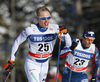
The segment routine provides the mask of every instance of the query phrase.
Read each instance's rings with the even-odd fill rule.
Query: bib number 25
[[[49,49],[49,43],[44,43],[46,44],[39,44],[37,45],[41,47],[37,50],[43,52],[44,51],[48,51]]]

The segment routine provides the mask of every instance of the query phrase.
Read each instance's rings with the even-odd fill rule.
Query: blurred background
[[[100,48],[100,0],[0,0],[0,82],[4,82],[5,79],[8,73],[4,68],[4,64],[8,61],[10,57],[10,53],[13,42],[23,29],[29,26],[30,26],[31,23],[37,23],[36,16],[35,12],[37,8],[44,5],[48,7],[51,12],[51,21],[52,23],[56,23],[60,25],[64,24],[67,27],[68,31],[72,38],[81,38],[83,31],[84,28],[91,27],[93,28],[96,34],[96,38],[94,42],[98,48],[99,50]],[[16,60],[16,67],[13,69],[11,74],[7,82],[28,82],[26,75],[24,71],[24,64],[26,57],[28,53],[28,45],[27,41],[22,44],[21,44],[17,53]],[[51,66],[53,67],[57,66],[58,48],[59,39],[58,38],[54,49],[52,58],[50,60],[50,68]],[[59,67],[60,79],[63,72],[64,66],[65,58],[61,59],[60,58]],[[89,78],[91,78],[91,61],[89,65],[88,74]],[[51,67],[50,70],[50,74],[48,71],[48,77],[50,80]],[[61,50],[62,49],[64,45],[62,44]],[[98,68],[98,72],[99,74],[99,70]],[[54,81],[49,81],[52,82]],[[47,82],[49,82],[48,80]]]

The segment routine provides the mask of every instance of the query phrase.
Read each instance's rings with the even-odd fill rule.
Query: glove
[[[79,41],[73,41],[71,46],[70,49],[73,50],[75,49],[78,44]]]
[[[67,33],[67,30],[65,25],[61,25],[63,26],[59,26],[59,29],[60,33]]]
[[[93,78],[89,81],[92,82],[96,82],[96,77],[91,77]]]
[[[5,65],[4,63],[5,70],[8,70],[10,73],[12,70],[15,66],[15,64],[13,60],[9,60]]]

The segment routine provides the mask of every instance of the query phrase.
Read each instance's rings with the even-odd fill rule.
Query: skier
[[[50,12],[48,8],[44,6],[37,8],[36,12],[37,16],[38,23],[36,24],[30,24],[32,25],[24,29],[16,39],[13,44],[11,52],[11,56],[9,60],[4,66],[6,69],[6,70],[11,71],[15,66],[14,67],[16,54],[17,52],[20,44],[21,44],[28,39],[29,48],[28,53],[28,55],[25,62],[25,66],[24,66],[26,74],[28,78],[28,81],[31,82],[45,82],[46,79],[49,66],[49,59],[52,55],[52,53],[54,46],[56,42],[57,35],[60,33],[58,32],[62,33],[66,33],[64,34],[63,35],[63,40],[62,38],[63,42],[65,40],[69,41],[68,45],[72,43],[70,42],[71,38],[69,34],[67,33],[67,29],[63,26],[59,26],[58,24],[54,24],[50,23],[50,21],[51,17]]]
[[[87,72],[86,71],[88,67],[88,64],[91,59],[93,60],[93,66],[92,75],[91,82],[96,82],[96,74],[98,67],[99,53],[98,49],[93,42],[95,39],[95,34],[92,28],[85,28],[83,34],[82,39],[72,39],[72,45],[70,47],[66,47],[65,45],[64,49],[61,52],[60,58],[61,56],[61,58],[66,57],[65,65],[65,69],[64,69],[62,78],[62,82],[88,82]]]

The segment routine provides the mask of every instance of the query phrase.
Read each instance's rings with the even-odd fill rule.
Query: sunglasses
[[[96,39],[92,39],[86,38],[87,41],[90,41],[92,42]]]
[[[48,20],[52,17],[50,16],[48,17],[38,17],[42,20],[44,20],[48,19]]]

